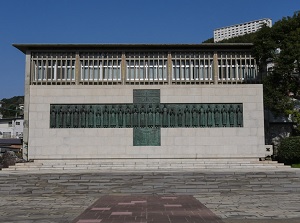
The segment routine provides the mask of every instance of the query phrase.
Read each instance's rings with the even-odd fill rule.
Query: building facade
[[[223,40],[225,39],[229,39],[235,37],[240,36],[258,31],[263,25],[265,25],[269,27],[272,27],[272,20],[267,18],[266,19],[262,19],[248,22],[234,25],[220,28],[214,30],[214,42],[218,42]]]
[[[23,122],[24,122],[23,118],[4,118],[0,119],[0,138],[22,138],[23,136]]]
[[[26,55],[24,120],[24,157],[30,159],[109,159],[113,158],[132,159],[162,159],[169,158],[184,159],[207,158],[265,158],[263,104],[263,95],[255,60],[251,54],[252,44],[103,44],[13,44]]]

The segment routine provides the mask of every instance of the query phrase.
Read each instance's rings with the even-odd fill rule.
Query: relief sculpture
[[[160,109],[158,104],[155,110],[155,127],[159,127],[160,125]]]
[[[205,111],[202,105],[201,106],[199,111],[200,121],[200,127],[205,127],[206,126],[205,121]]]
[[[69,104],[65,105],[53,104],[50,105],[50,128],[136,128],[204,128],[206,127],[211,128],[216,127],[220,128],[229,127],[243,127],[243,108],[242,104],[171,104],[164,103],[163,105],[150,103],[150,104],[145,103],[143,104],[103,104],[91,105]]]
[[[162,110],[162,126],[164,127],[168,127],[168,110],[166,106],[165,104]]]
[[[80,119],[81,117],[81,128],[85,128],[86,126],[86,110],[84,105],[82,105]]]
[[[193,106],[192,111],[192,123],[193,127],[197,127],[198,125],[198,112],[195,106]]]
[[[152,105],[150,103],[147,113],[147,118],[148,116],[147,121],[147,123],[148,127],[152,128],[154,126],[153,113]]]
[[[118,127],[121,128],[123,127],[123,109],[121,105],[119,106],[118,117]]]
[[[77,107],[78,106],[75,106],[73,118],[73,124],[74,128],[78,128],[79,126],[79,111]]]
[[[71,127],[71,119],[72,111],[69,105],[67,106],[67,110],[65,114],[66,120],[66,127],[69,128]]]
[[[144,127],[142,128],[146,127],[146,111],[144,106],[142,104],[140,111],[140,127]]]
[[[215,108],[214,112],[215,124],[216,127],[219,127],[220,123],[220,112],[218,104]]]
[[[223,127],[226,127],[227,125],[227,117],[228,113],[227,115],[227,110],[224,104],[223,107],[221,111],[222,115],[222,121]]]
[[[131,110],[129,106],[127,106],[125,112],[125,120],[126,126],[127,128],[131,127]]]
[[[185,115],[185,126],[188,127],[190,126],[190,111],[188,105],[186,105],[186,107],[184,111]]]

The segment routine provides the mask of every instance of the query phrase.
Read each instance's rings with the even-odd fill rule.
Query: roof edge
[[[59,43],[51,44],[47,43],[39,44],[17,44],[15,43],[11,45],[18,49],[25,54],[29,50],[56,50],[61,49],[68,50],[72,50],[77,49],[75,50],[96,49],[117,49],[115,48],[124,49],[142,49],[140,48],[147,49],[193,49],[191,48],[198,49],[209,49],[217,48],[221,49],[226,48],[250,48],[254,45],[251,43],[212,43],[190,44],[142,44],[144,43],[136,44],[117,44],[113,43],[101,44],[81,44],[73,43],[67,44]]]

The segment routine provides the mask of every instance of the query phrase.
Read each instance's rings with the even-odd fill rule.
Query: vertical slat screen
[[[86,51],[78,53],[78,58],[76,61],[76,52],[32,52],[31,56],[30,73],[31,71],[30,84],[35,85],[69,85],[73,84],[92,85],[113,85],[117,84],[144,85],[178,84],[180,85],[193,84],[197,85],[202,84],[226,84],[257,83],[257,64],[250,52],[241,50],[229,51],[192,50],[190,51],[136,51],[120,52],[116,51],[110,52],[90,52]],[[75,81],[75,67],[76,66],[78,75]]]

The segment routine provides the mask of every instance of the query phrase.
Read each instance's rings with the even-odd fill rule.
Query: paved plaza
[[[23,223],[44,222],[134,222],[183,222],[266,223],[300,223],[300,170],[286,168],[282,169],[221,170],[213,170],[205,169],[201,170],[161,171],[75,171],[0,171],[0,222]],[[97,216],[93,221],[91,215]],[[112,208],[109,210],[100,208]],[[126,218],[129,214],[132,218]]]
[[[73,223],[84,223],[89,222],[100,223],[98,222],[106,223],[141,222],[139,223],[154,222],[163,222],[180,223],[199,222],[222,223],[222,220],[213,213],[196,199],[192,196],[182,195],[168,196],[146,195],[142,195],[136,196],[132,195],[126,196],[119,196],[107,195],[102,197],[98,200],[82,214],[73,221]]]

